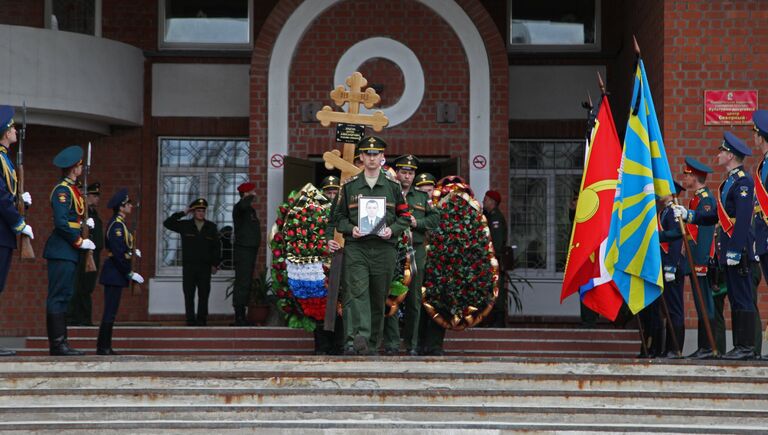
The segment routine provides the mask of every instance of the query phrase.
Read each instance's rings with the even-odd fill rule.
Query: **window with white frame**
[[[508,0],[508,47],[512,51],[598,51],[600,47],[600,6],[601,0]]]
[[[45,22],[45,27],[54,30],[66,31],[101,37],[101,20],[102,0],[45,0],[44,6]]]
[[[576,199],[580,188],[585,152],[585,139],[577,140],[510,140],[510,203],[508,207],[511,243],[517,246],[515,253],[515,262],[518,273],[531,278],[561,278],[565,266]]]
[[[159,44],[162,49],[248,49],[252,47],[252,21],[253,13],[251,0],[159,0]]]
[[[194,199],[202,197],[208,201],[206,218],[217,225],[221,238],[222,270],[232,270],[232,212],[234,204],[240,199],[236,187],[248,179],[249,145],[248,139],[238,138],[199,138],[161,137],[159,142],[157,271],[158,275],[181,275],[181,242],[179,234],[168,230],[161,223],[173,213],[185,210]]]

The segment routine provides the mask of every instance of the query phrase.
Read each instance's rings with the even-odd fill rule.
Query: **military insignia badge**
[[[67,201],[67,195],[64,193],[59,193],[58,196],[58,201],[61,203],[66,203]]]
[[[115,236],[122,237],[122,231],[118,229],[118,231],[117,229],[115,233],[117,235]]]
[[[704,211],[708,212],[713,208],[709,205],[704,205],[703,208]]]
[[[493,228],[496,229],[500,227],[500,225],[499,221],[493,221],[492,224]]]
[[[750,189],[746,186],[741,186],[740,189],[741,190],[739,194],[743,197],[746,197],[748,194],[748,190]]]

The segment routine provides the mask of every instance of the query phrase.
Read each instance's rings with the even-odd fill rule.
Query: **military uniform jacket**
[[[412,187],[405,194],[406,201],[409,207],[409,210],[416,220],[416,227],[412,228],[413,240],[413,244],[416,246],[422,245],[425,240],[427,232],[433,230],[437,227],[439,219],[439,215],[432,204],[428,194],[417,190]]]
[[[133,238],[128,229],[122,216],[115,214],[108,223],[105,241],[105,247],[108,252],[108,256],[104,263],[99,282],[103,285],[123,287],[127,286],[129,282],[129,275],[132,269]]]
[[[0,246],[15,249],[17,245],[17,236],[26,224],[24,220],[19,214],[16,206],[18,199],[16,171],[8,155],[8,150],[4,146],[0,145],[0,164],[2,172],[0,175],[0,222]]]
[[[255,197],[251,195],[241,198],[236,204],[232,211],[234,227],[234,244],[240,246],[252,247],[259,248],[261,241],[260,222],[256,214],[256,211],[252,208],[252,204]]]
[[[690,236],[688,242],[693,259],[694,265],[698,274],[707,274],[715,228],[715,225],[700,225],[686,224],[687,231]],[[703,187],[695,192],[695,196],[690,201],[689,208],[693,210],[698,214],[707,212],[712,210],[716,210],[716,202],[711,192],[707,187]],[[691,274],[690,267],[684,250],[681,267],[684,274]]]
[[[720,186],[720,200],[726,212],[733,223],[733,230],[731,236],[720,228],[718,234],[718,258],[721,265],[725,265],[728,258],[739,262],[745,253],[751,259],[753,255],[753,234],[751,225],[753,210],[753,203],[754,185],[751,177],[744,170],[742,165],[730,171],[727,177]],[[691,223],[701,225],[713,225],[718,222],[717,210],[703,211],[694,214]]]
[[[754,204],[756,212],[754,216],[755,253],[759,255],[768,254],[768,226],[765,221],[765,217],[768,210],[764,211],[760,210],[759,204],[756,198]],[[768,186],[766,182],[768,179],[768,156],[766,156],[763,161],[761,174],[759,174],[764,186]]]
[[[50,199],[53,213],[54,229],[46,243],[43,255],[45,259],[66,260],[78,263],[79,257],[79,247],[82,242],[81,233],[81,222],[84,212],[84,199],[73,180],[65,177],[52,191]]]
[[[343,185],[336,199],[336,204],[333,209],[333,214],[332,222],[336,225],[336,230],[343,234],[346,242],[357,242],[379,238],[376,234],[367,235],[357,239],[352,236],[353,228],[358,225],[358,218],[360,210],[358,208],[358,197],[363,196],[386,197],[386,211],[385,215],[386,225],[391,228],[392,236],[386,241],[392,244],[397,244],[400,235],[409,225],[410,221],[406,217],[407,205],[403,197],[400,184],[391,178],[382,171],[372,189],[368,186],[363,173],[352,177]]]
[[[507,234],[507,226],[506,221],[501,211],[500,211],[498,207],[489,212],[484,211],[487,221],[496,257],[499,258],[504,254],[504,250],[507,244],[508,235]]]
[[[681,252],[682,246],[682,235],[678,224],[675,220],[673,212],[670,207],[664,207],[659,214],[658,219],[660,229],[659,234],[659,240],[661,244],[662,262],[663,272],[676,273],[680,265],[682,258]]]
[[[212,221],[205,220],[201,230],[198,231],[193,219],[179,220],[187,214],[184,212],[176,212],[164,221],[163,225],[168,229],[180,234],[182,243],[182,262],[184,266],[197,265],[218,266],[220,262],[221,250],[217,227]]]

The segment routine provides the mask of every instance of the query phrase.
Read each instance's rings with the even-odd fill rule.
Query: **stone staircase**
[[[490,357],[412,357],[218,356],[130,356],[85,358],[17,357],[0,360],[0,432],[21,431],[40,433],[243,433],[364,434],[397,432],[426,434],[523,432],[762,433],[768,432],[768,363],[746,363],[601,359],[559,359]]]
[[[236,328],[230,327],[117,326],[114,330],[113,346],[117,352],[132,355],[308,355],[313,353],[313,338],[311,333],[289,328],[269,327]],[[640,346],[637,330],[559,329],[511,328],[502,329],[476,328],[463,331],[448,331],[445,343],[446,354],[452,356],[488,356],[629,358],[638,354]],[[75,348],[94,353],[98,327],[70,327],[69,332],[69,342]],[[19,350],[21,356],[47,355],[48,344],[46,337],[28,337],[24,348]]]

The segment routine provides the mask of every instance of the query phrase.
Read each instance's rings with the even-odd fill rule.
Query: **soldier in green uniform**
[[[221,250],[218,231],[215,223],[205,219],[206,211],[208,204],[205,199],[199,198],[192,202],[186,210],[175,213],[165,220],[163,224],[168,230],[179,233],[181,237],[182,250],[183,289],[185,304],[186,322],[188,326],[207,326],[208,302],[211,285],[211,275],[216,273],[220,262]],[[194,297],[197,289],[198,299],[197,315],[195,315]],[[193,219],[181,219],[189,214],[193,214]]]
[[[261,235],[260,222],[253,206],[256,192],[256,184],[247,181],[237,188],[241,199],[235,204],[232,214],[234,225],[234,245],[233,256],[235,272],[235,278],[233,296],[233,305],[235,313],[235,320],[232,326],[251,326],[246,317],[246,308],[249,303],[250,293],[253,281],[253,273],[261,241]]]
[[[96,248],[93,241],[81,238],[81,228],[85,207],[85,201],[76,184],[77,179],[83,172],[82,148],[78,146],[71,146],[58,153],[52,163],[62,170],[62,178],[52,191],[50,200],[53,213],[54,228],[45,245],[43,257],[47,259],[48,271],[48,293],[46,303],[46,320],[50,354],[56,356],[64,356],[83,355],[83,352],[70,347],[67,340],[66,314],[74,289],[75,276],[81,250],[92,250]]]
[[[91,228],[90,236],[96,246],[93,252],[93,257],[97,270],[93,272],[85,272],[85,253],[81,251],[75,282],[75,291],[69,305],[67,316],[67,324],[71,326],[93,326],[92,319],[92,295],[95,288],[100,266],[100,253],[104,246],[104,240],[103,225],[97,210],[99,204],[101,183],[95,181],[87,186],[86,202],[89,210],[89,219],[93,221],[88,223]]]
[[[487,220],[491,235],[492,242],[496,257],[499,263],[499,294],[493,309],[493,326],[498,327],[506,327],[506,316],[507,294],[505,283],[505,269],[504,271],[505,260],[504,255],[507,245],[508,236],[507,231],[507,223],[499,207],[501,200],[501,196],[499,192],[491,190],[486,193],[483,202],[483,213]]]
[[[432,174],[424,172],[418,175],[415,179],[414,184],[417,190],[421,191],[427,194],[430,199],[435,188],[436,182],[435,178]]]
[[[343,349],[344,341],[343,323],[341,317],[337,315],[334,327],[334,331],[326,331],[324,328],[324,320],[318,321],[314,333],[314,350],[316,355],[336,355],[341,353]],[[329,222],[325,229],[328,246],[331,252],[338,250],[341,246],[333,239],[335,226],[331,218],[333,215],[333,207],[340,188],[340,180],[338,176],[331,175],[324,178],[321,183],[321,188],[324,196],[331,201],[331,208],[329,212]]]
[[[415,252],[416,274],[412,276],[409,291],[404,302],[405,314],[405,322],[402,337],[408,354],[417,355],[418,337],[421,307],[421,290],[424,274],[424,269],[426,257],[425,240],[427,231],[431,231],[437,226],[439,217],[437,211],[433,208],[431,200],[427,194],[414,188],[415,172],[418,168],[419,161],[414,155],[405,155],[395,159],[394,166],[404,196],[409,207],[409,216],[413,247]],[[394,355],[399,351],[401,335],[399,329],[399,322],[397,316],[385,317],[384,342],[385,354]]]
[[[345,335],[345,354],[368,354],[376,352],[380,344],[383,328],[383,316],[390,283],[394,274],[396,258],[396,246],[399,236],[409,226],[408,211],[399,183],[381,170],[386,144],[382,139],[373,136],[364,138],[356,145],[364,166],[363,173],[350,178],[342,187],[336,202],[333,219],[337,230],[345,237],[345,253],[343,271],[343,311]],[[386,204],[383,225],[366,235],[362,235],[359,228],[360,202],[376,197]]]

